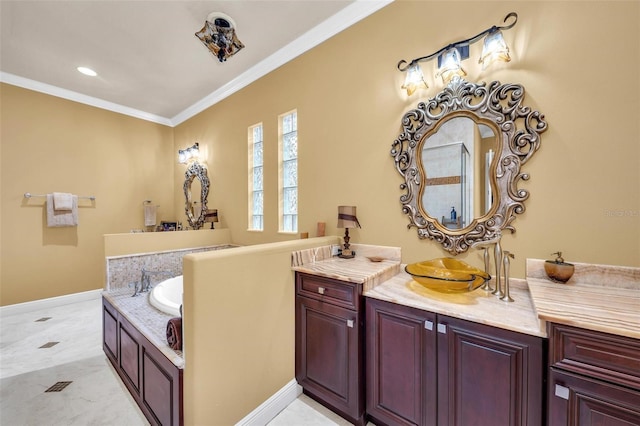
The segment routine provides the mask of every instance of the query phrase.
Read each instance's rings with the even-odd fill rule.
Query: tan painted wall
[[[544,113],[550,127],[542,136],[542,147],[524,169],[532,178],[519,186],[531,191],[525,212],[514,221],[517,233],[503,237],[503,247],[516,255],[511,274],[523,278],[526,258],[549,258],[552,252],[562,250],[567,261],[640,266],[640,120],[640,2],[482,2],[397,1],[174,129],[176,145],[186,147],[198,140],[207,152],[212,186],[212,206],[219,208],[222,222],[231,229],[236,242],[246,244],[290,238],[277,233],[277,115],[297,107],[299,124],[299,230],[314,235],[317,221],[327,222],[327,235],[342,233],[336,229],[336,209],[341,204],[356,205],[362,229],[352,231],[352,242],[402,247],[403,261],[410,262],[448,255],[436,242],[418,239],[415,229],[405,229],[408,222],[399,202],[401,177],[395,170],[389,147],[399,133],[401,115],[443,88],[433,77],[433,62],[423,67],[431,88],[409,98],[400,88],[405,75],[396,70],[397,61],[426,55],[454,41],[469,37],[501,21],[511,10],[519,13],[519,23],[504,35],[512,48],[513,62],[481,73],[473,58],[465,62],[469,80],[523,83],[526,90],[525,104]],[[265,232],[247,232],[247,127],[263,121],[265,144]],[[459,256],[477,266],[483,265],[479,252]],[[176,173],[175,189],[181,181]]]
[[[120,233],[144,227],[142,201],[148,198],[160,206],[158,220],[174,219],[173,168],[175,155],[171,128],[8,85],[0,85],[1,116],[1,192],[0,196],[1,226],[1,249],[0,304],[6,305],[102,288],[104,279],[103,234]],[[95,195],[95,203],[85,200],[80,202],[78,227],[50,228],[46,226],[45,198],[23,199],[23,193],[46,194],[54,191],[69,192],[83,196]]]
[[[518,233],[504,237],[504,248],[516,254],[512,275],[523,278],[525,257],[547,258],[552,251],[563,250],[566,260],[636,266],[640,264],[640,146],[636,141],[640,130],[640,57],[639,2],[473,2],[397,1],[174,129],[7,85],[1,84],[0,215],[0,304],[4,305],[99,288],[103,273],[102,235],[142,227],[141,201],[148,198],[161,205],[160,218],[184,220],[182,186],[184,167],[175,163],[175,151],[199,141],[207,159],[212,186],[208,206],[220,209],[220,227],[229,228],[236,242],[243,245],[295,238],[277,233],[277,115],[297,107],[299,115],[300,159],[300,231],[315,235],[317,221],[327,222],[327,234],[342,233],[335,229],[337,204],[356,204],[363,229],[352,231],[352,241],[402,247],[405,262],[447,255],[436,243],[418,239],[400,208],[400,179],[388,151],[400,128],[400,116],[443,86],[428,76],[432,89],[409,98],[399,88],[404,76],[394,68],[398,60],[420,56],[500,22],[510,10],[520,13],[519,23],[504,35],[512,47],[512,63],[480,74],[468,60],[469,80],[496,80],[522,83],[527,90],[526,104],[545,113],[550,129],[542,135],[542,148],[525,167],[532,179],[520,185],[531,193],[526,212],[514,221]],[[262,233],[247,232],[247,127],[261,121],[265,127],[266,230]],[[63,191],[98,196],[95,206],[81,208],[78,232],[45,228],[42,207],[35,198],[24,206],[23,192],[40,193]],[[480,255],[474,252],[460,258],[481,266]]]
[[[283,242],[187,255],[184,259],[184,313],[183,317],[185,366],[184,375],[184,425],[232,425],[242,419],[294,378],[295,355],[294,275],[290,269],[292,251],[339,243],[339,237],[323,237]]]
[[[224,244],[232,244],[230,232],[228,229],[202,229],[197,231],[192,230],[173,233],[167,232],[112,234],[104,235],[104,248],[105,256],[119,256],[142,253],[158,252]]]

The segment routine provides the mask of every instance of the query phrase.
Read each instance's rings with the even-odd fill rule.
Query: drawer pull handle
[[[354,321],[352,320],[347,320],[347,327],[352,328],[354,327]]]
[[[424,324],[424,328],[427,330],[432,331],[433,329],[433,322],[428,320],[425,320]]]
[[[570,393],[569,388],[566,387],[561,385],[556,384],[555,387],[555,396],[562,398],[569,401],[569,397]]]
[[[318,289],[318,293],[322,295],[324,295],[325,292],[325,288],[323,287],[319,287]]]
[[[447,326],[444,324],[439,323],[437,326],[437,329],[438,333],[445,334],[447,333]]]

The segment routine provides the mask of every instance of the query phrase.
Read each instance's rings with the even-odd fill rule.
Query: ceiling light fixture
[[[470,38],[452,43],[429,55],[413,59],[409,62],[402,60],[397,65],[398,70],[402,72],[408,72],[404,83],[401,87],[410,95],[420,88],[428,88],[423,76],[419,63],[429,61],[437,57],[438,61],[438,70],[435,77],[442,77],[444,85],[456,76],[461,77],[467,75],[459,63],[469,57],[469,46],[485,36],[483,51],[479,60],[483,70],[495,61],[510,62],[509,49],[502,35],[502,30],[509,30],[517,23],[518,17],[517,13],[511,11],[502,21],[506,23],[510,18],[515,18],[511,24],[504,26],[493,26]]]
[[[210,51],[218,58],[219,62],[224,62],[230,57],[242,49],[244,45],[238,38],[235,32],[236,26],[235,21],[226,14],[218,12],[213,12],[208,15],[203,28],[195,34]]]
[[[79,72],[85,75],[94,77],[97,76],[97,73],[93,70],[92,69],[87,67],[80,66],[76,68]]]

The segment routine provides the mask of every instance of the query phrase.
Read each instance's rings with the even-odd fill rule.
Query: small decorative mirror
[[[190,226],[196,230],[201,228],[205,221],[205,215],[207,211],[207,201],[210,184],[206,168],[201,164],[197,162],[192,162],[189,166],[185,173],[185,179],[183,187],[185,198],[185,212]],[[192,194],[200,194],[199,198],[193,199]]]
[[[420,238],[428,238],[441,243],[444,249],[454,255],[465,252],[473,243],[494,239],[505,229],[515,232],[511,222],[525,210],[524,202],[530,196],[527,190],[517,188],[519,181],[529,179],[529,175],[521,172],[521,168],[540,147],[540,135],[548,126],[542,114],[523,105],[524,87],[517,84],[505,84],[495,81],[488,85],[472,83],[455,77],[437,96],[405,114],[402,120],[402,131],[392,145],[391,155],[395,158],[396,168],[406,181],[399,186],[405,192],[400,198],[403,212],[409,216],[409,227],[416,227]]]

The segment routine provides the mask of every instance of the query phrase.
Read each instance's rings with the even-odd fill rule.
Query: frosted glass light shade
[[[407,73],[404,84],[400,87],[406,90],[408,96],[412,95],[417,89],[424,89],[428,88],[428,86],[424,79],[423,74],[420,67],[417,62],[406,71]]]
[[[509,49],[500,30],[496,30],[487,35],[484,41],[483,51],[479,61],[484,71],[490,64],[497,61],[508,62],[511,60],[509,54]]]
[[[460,64],[461,58],[459,51],[454,47],[449,49],[442,54],[441,65],[435,77],[441,77],[445,85],[455,76],[459,76],[461,77],[466,76],[466,72],[462,68]]]

